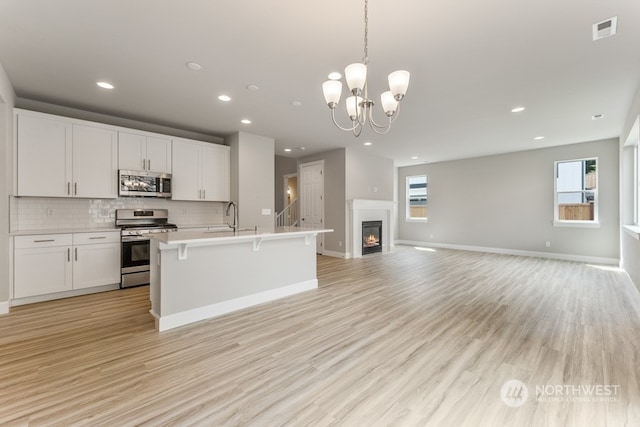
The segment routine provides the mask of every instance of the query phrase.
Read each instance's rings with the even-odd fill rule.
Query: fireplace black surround
[[[373,253],[382,252],[382,221],[362,221],[362,255],[372,254]]]

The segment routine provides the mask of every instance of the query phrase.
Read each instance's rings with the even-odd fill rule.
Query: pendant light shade
[[[381,94],[381,102],[383,110],[387,116],[391,117],[396,112],[398,105],[398,101],[394,97],[391,91],[386,91]]]
[[[348,115],[352,122],[353,121],[360,120],[362,116],[363,108],[361,105],[364,98],[357,96],[351,96],[346,99],[346,106]]]
[[[367,66],[362,63],[353,63],[345,68],[345,76],[350,92],[355,95],[360,95],[364,89],[366,81],[367,73]]]
[[[399,70],[391,73],[388,77],[389,87],[391,92],[396,100],[398,101],[402,100],[406,93],[408,88],[410,76],[409,72],[405,70]]]
[[[342,82],[335,80],[329,80],[324,82],[322,86],[324,96],[326,102],[331,109],[335,108],[339,102],[341,96],[342,86]]]

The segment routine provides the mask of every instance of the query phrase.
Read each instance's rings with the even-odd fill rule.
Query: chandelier
[[[389,86],[390,90],[382,93],[380,98],[383,111],[387,117],[387,122],[383,124],[376,123],[373,117],[373,111],[374,102],[368,98],[367,77],[367,66],[369,62],[368,53],[368,0],[365,0],[364,11],[364,56],[361,63],[355,63],[348,65],[345,69],[345,77],[351,96],[347,97],[345,104],[348,116],[351,121],[351,127],[341,127],[335,119],[335,110],[340,100],[342,89],[342,82],[338,80],[327,80],[322,86],[325,100],[331,111],[331,115],[334,125],[344,131],[352,132],[357,138],[361,133],[364,126],[368,122],[373,131],[380,135],[388,133],[399,114],[399,103],[405,96],[409,84],[410,74],[407,70],[393,71],[388,77]]]

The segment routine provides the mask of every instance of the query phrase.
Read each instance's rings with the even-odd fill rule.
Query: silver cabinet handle
[[[78,259],[78,248],[74,248],[74,256],[76,262]]]
[[[67,261],[70,262],[70,248],[67,248]]]
[[[98,237],[91,237],[88,239],[92,240],[101,239],[106,239],[106,236],[100,236]]]
[[[45,239],[43,240],[35,240],[32,242],[36,243],[51,242],[55,242],[55,239]]]
[[[151,168],[151,160],[149,159],[147,161],[148,165],[148,169],[150,172]]]
[[[77,195],[78,193],[78,185],[77,183],[78,182],[74,183],[74,195]]]
[[[145,170],[146,168],[146,160],[144,159],[142,159],[142,169]]]
[[[71,184],[69,181],[67,184],[67,194],[70,195],[71,195]]]
[[[206,190],[207,189],[203,190],[203,199],[206,199]]]

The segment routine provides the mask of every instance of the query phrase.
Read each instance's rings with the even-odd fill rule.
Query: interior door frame
[[[298,173],[296,172],[297,173],[292,173],[283,175],[283,209],[287,207],[289,203],[288,202],[287,198],[288,184],[289,179],[293,177],[298,177]],[[299,190],[297,187],[297,192],[299,197]]]
[[[325,202],[324,191],[325,187],[324,176],[324,160],[315,161],[304,163],[300,163],[298,166],[298,197],[300,201],[298,208],[298,218],[302,218],[302,211],[304,200],[303,191],[304,193],[304,186],[302,168],[308,167],[321,166],[321,178],[322,182],[321,201],[322,199],[321,208],[321,220],[323,227],[326,226],[325,219]],[[324,233],[319,233],[317,236],[318,247],[317,253],[321,255],[324,254],[325,247],[324,244]]]

